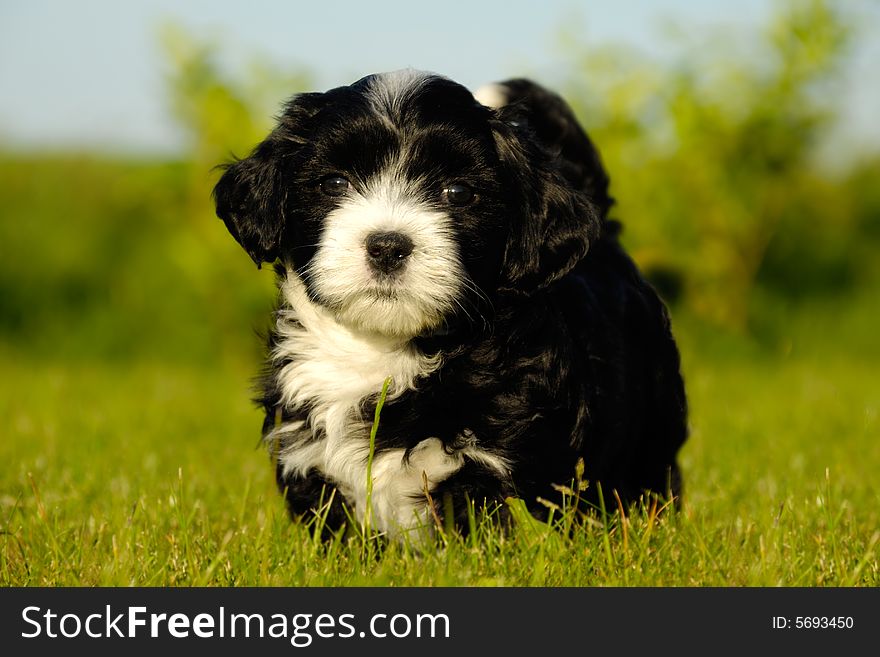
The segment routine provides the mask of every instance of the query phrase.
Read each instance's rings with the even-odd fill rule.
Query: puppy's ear
[[[576,189],[564,178],[554,155],[546,150],[536,138],[516,106],[506,106],[498,111],[494,129],[496,145],[508,176],[507,187],[519,197],[515,200],[520,208],[511,218],[502,271],[501,288],[528,294],[547,287],[570,271],[586,254],[592,241],[598,237],[600,230],[600,212],[585,193]]]
[[[285,105],[274,130],[247,158],[235,162],[228,166],[213,191],[217,214],[225,223],[229,231],[256,263],[272,262],[278,257],[286,221],[285,213],[293,164],[309,142],[314,131],[313,120],[325,105],[329,93],[304,93],[293,96]]]
[[[225,223],[229,231],[259,267],[264,262],[273,262],[277,257],[285,222],[284,211],[286,195],[282,177],[281,160],[277,139],[271,136],[257,146],[249,157],[228,165],[213,191],[217,214]]]

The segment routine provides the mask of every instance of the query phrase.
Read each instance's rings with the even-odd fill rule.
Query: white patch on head
[[[366,396],[379,393],[387,376],[393,379],[386,399],[393,400],[440,366],[440,356],[427,357],[406,341],[356,331],[338,323],[329,311],[309,301],[303,282],[290,271],[281,291],[286,307],[279,311],[277,326],[279,340],[272,356],[277,362],[287,362],[276,375],[282,393],[281,404],[292,410],[308,408],[308,427],[300,419],[283,425],[266,435],[268,443],[284,435],[293,439],[278,456],[285,475],[305,476],[315,469],[339,489],[361,523],[364,519],[366,508],[366,469],[372,420],[360,414],[360,403]],[[480,449],[472,432],[464,430],[459,448],[449,452],[438,438],[430,438],[417,443],[406,460],[404,449],[393,449],[377,453],[372,465],[373,490],[371,500],[373,527],[394,536],[410,535],[417,542],[430,530],[433,522],[425,492],[425,477],[428,491],[460,469],[468,458],[508,478],[510,466],[503,457]],[[304,427],[313,438],[296,440]]]
[[[406,182],[392,170],[385,172],[372,182],[362,195],[354,192],[326,217],[318,248],[309,266],[309,272],[314,290],[320,300],[333,310],[339,322],[354,329],[391,336],[410,338],[426,330],[438,327],[446,314],[456,306],[464,275],[453,230],[449,216],[418,201],[417,183]],[[413,242],[413,250],[402,268],[391,275],[378,276],[370,267],[365,245],[369,233],[399,231]]]
[[[504,86],[496,84],[483,85],[473,93],[476,100],[483,105],[489,107],[497,109],[506,105],[508,101],[508,97]]]
[[[399,121],[401,109],[404,103],[425,84],[432,74],[409,68],[375,75],[368,88],[366,95],[374,109],[380,115],[389,117],[394,121]]]

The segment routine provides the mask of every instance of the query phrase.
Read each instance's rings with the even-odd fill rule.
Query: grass
[[[880,492],[876,485],[880,471],[880,379],[871,338],[837,339],[832,330],[846,318],[808,312],[794,323],[793,344],[784,342],[778,353],[732,337],[708,345],[686,322],[679,329],[691,407],[692,435],[681,456],[687,485],[684,511],[658,515],[645,508],[624,521],[617,516],[587,518],[565,533],[533,520],[512,500],[515,527],[508,535],[482,524],[467,540],[447,535],[438,538],[437,548],[418,552],[406,545],[377,543],[366,551],[362,539],[326,544],[313,540],[305,526],[289,522],[266,455],[256,442],[261,417],[248,401],[248,379],[254,365],[229,358],[208,365],[71,358],[50,363],[23,352],[0,351],[0,417],[4,423],[0,457],[6,465],[0,473],[0,585],[376,585],[635,586],[698,585],[880,585]],[[571,525],[571,514],[561,513],[555,521]]]
[[[727,335],[676,315],[691,410],[691,437],[680,455],[686,481],[684,511],[657,516],[647,509],[623,521],[616,515],[591,517],[571,531],[558,531],[534,521],[514,502],[515,528],[507,535],[481,524],[466,541],[448,534],[438,536],[436,548],[420,552],[356,535],[349,541],[326,544],[313,541],[306,527],[289,522],[268,457],[257,439],[262,418],[250,402],[249,380],[258,368],[258,346],[248,327],[267,321],[272,273],[259,276],[207,206],[207,189],[194,196],[202,203],[189,210],[183,165],[0,160],[0,205],[8,218],[0,227],[0,389],[0,585],[786,585],[880,585],[880,359],[878,287],[839,291],[838,298],[787,307],[775,296],[756,297],[756,340]],[[564,529],[577,520],[564,511],[555,518]]]
[[[372,497],[374,480],[372,476],[372,468],[375,452],[376,437],[379,429],[381,412],[387,396],[388,389],[392,382],[391,377],[386,377],[381,390],[374,414],[374,418],[369,435],[369,446],[368,457],[366,467],[366,479],[365,483],[366,493],[366,504],[363,528],[364,534],[368,536],[371,532],[372,509]]]

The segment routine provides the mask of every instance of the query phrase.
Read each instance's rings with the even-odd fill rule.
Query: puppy
[[[509,496],[521,497],[537,517],[547,510],[537,499],[558,500],[557,484],[571,483],[579,460],[585,465],[586,503],[631,504],[647,493],[677,499],[682,485],[676,455],[686,436],[686,404],[678,357],[665,306],[618,243],[619,224],[609,219],[608,179],[596,151],[564,100],[531,82],[514,80],[484,89],[475,96],[463,86],[436,75],[408,70],[371,76],[327,92],[298,94],[286,104],[274,130],[247,158],[229,164],[214,190],[217,214],[255,263],[275,263],[280,293],[259,400],[266,412],[263,430],[292,517],[319,513],[330,530],[367,516],[367,466],[371,468],[370,518],[373,528],[400,538],[440,520],[466,531],[474,510],[491,508]],[[370,460],[370,432],[383,383],[391,378]]]

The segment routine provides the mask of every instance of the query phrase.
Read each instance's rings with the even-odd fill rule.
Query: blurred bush
[[[237,77],[223,69],[218,60],[220,46],[209,40],[201,41],[194,39],[179,27],[169,23],[163,28],[160,35],[167,62],[167,85],[172,113],[185,132],[190,178],[190,198],[195,212],[203,211],[210,189],[206,185],[213,184],[215,177],[205,175],[235,157],[244,157],[267,134],[273,123],[273,116],[280,108],[282,101],[295,92],[311,89],[311,79],[306,71],[282,71],[257,57],[251,59]]]
[[[656,278],[658,286],[700,316],[735,330],[747,330],[754,287],[763,286],[789,298],[843,290],[862,275],[863,240],[877,222],[876,186],[868,172],[877,166],[856,167],[834,177],[819,155],[840,113],[835,91],[854,31],[854,16],[843,13],[837,3],[814,0],[780,5],[778,14],[760,35],[714,33],[686,43],[673,65],[659,64],[628,50],[585,48],[572,33],[564,37],[575,64],[565,91],[599,146],[612,177],[612,193],[619,201],[617,213],[627,227],[626,240],[641,265]]]
[[[271,276],[242,276],[242,268],[252,266],[250,259],[240,250],[214,215],[210,192],[219,174],[218,165],[245,154],[264,136],[284,98],[308,85],[306,75],[282,73],[259,59],[252,60],[237,76],[223,70],[217,59],[219,50],[209,42],[199,42],[170,25],[161,34],[166,57],[169,106],[185,134],[184,156],[164,163],[146,158],[110,159],[94,154],[64,155],[0,156],[0,239],[4,256],[0,261],[0,346],[11,345],[14,351],[51,358],[139,358],[208,363],[227,358],[239,358],[257,348],[251,329],[266,322],[272,291]]]
[[[863,293],[880,285],[880,155],[869,153],[857,161],[844,154],[833,173],[824,160],[840,109],[836,89],[849,46],[857,36],[856,17],[831,1],[813,0],[780,5],[780,12],[760,35],[709,35],[701,41],[680,35],[682,56],[671,62],[650,61],[633,51],[587,47],[571,33],[563,43],[571,64],[564,81],[544,81],[564,91],[597,143],[608,166],[627,245],[664,294],[685,313],[737,332],[762,331],[784,322],[784,308],[819,298]],[[249,327],[265,322],[271,297],[271,275],[242,275],[250,262],[214,216],[210,193],[221,163],[245,154],[265,135],[281,102],[294,92],[312,88],[303,71],[285,72],[256,59],[232,73],[218,62],[219,49],[170,26],[161,35],[166,54],[169,107],[186,135],[185,155],[172,162],[107,160],[94,156],[0,156],[0,339],[15,351],[56,356],[159,358],[208,362],[257,348]]]

